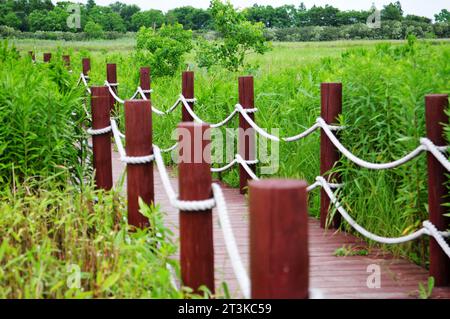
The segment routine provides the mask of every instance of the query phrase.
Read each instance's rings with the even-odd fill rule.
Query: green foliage
[[[142,26],[150,28],[159,28],[165,23],[165,19],[164,14],[162,11],[158,10],[147,10],[149,11],[138,12],[134,14],[131,18],[131,23],[133,32],[134,31],[138,31]]]
[[[449,11],[446,9],[442,9],[440,13],[436,14],[435,17],[436,22],[446,23],[450,23],[450,11]]]
[[[220,65],[230,70],[235,71],[244,66],[246,55],[252,52],[262,54],[269,50],[269,48],[264,36],[262,23],[252,23],[245,19],[244,14],[235,10],[233,6],[228,2],[224,3],[220,0],[212,0],[210,10],[214,24],[214,30],[221,35],[222,39],[218,41],[201,41],[197,55],[198,65],[209,69],[215,65]]]
[[[90,186],[82,191],[50,182],[34,184],[30,182],[0,196],[0,231],[2,238],[0,245],[0,298],[39,298],[179,298],[194,297],[183,290],[179,291],[170,284],[171,274],[167,267],[169,263],[175,270],[179,270],[178,263],[169,258],[176,252],[176,247],[172,240],[170,231],[163,226],[161,212],[157,209],[141,205],[141,212],[151,219],[153,229],[148,229],[131,231],[123,215],[125,202],[118,193],[94,192]]]
[[[101,25],[92,21],[89,21],[85,26],[84,31],[86,34],[88,38],[92,39],[101,38],[103,35],[103,29]]]
[[[178,24],[172,25],[163,25],[158,31],[151,28],[142,27],[137,34],[137,51],[135,55],[135,60],[142,65],[146,65],[151,66],[153,76],[163,76],[172,75],[179,71],[183,62],[183,58],[192,48],[192,32],[183,29],[183,25]]]
[[[420,299],[429,299],[432,295],[435,283],[434,277],[429,277],[428,280],[426,289],[423,283],[419,283],[419,295]]]
[[[0,121],[1,125],[0,130],[0,181],[3,187],[16,183],[21,183],[31,176],[43,179],[56,174],[68,182],[71,177],[81,181],[84,177],[83,171],[79,168],[80,155],[75,145],[84,135],[80,130],[78,126],[82,120],[75,119],[71,113],[80,114],[80,91],[72,89],[71,81],[66,69],[61,64],[55,63],[48,65],[32,65],[29,59],[17,60],[18,54],[14,49],[8,49],[5,43],[0,52]]]
[[[209,12],[202,9],[195,8],[191,6],[186,6],[173,9],[168,11],[166,16],[167,22],[171,24],[176,23],[182,24],[186,30],[198,30],[202,29],[209,28],[211,23],[211,16]]]
[[[334,255],[337,256],[341,257],[354,256],[364,256],[368,255],[368,250],[364,248],[359,247],[355,247],[351,245],[344,245],[344,246],[337,249],[335,251]]]

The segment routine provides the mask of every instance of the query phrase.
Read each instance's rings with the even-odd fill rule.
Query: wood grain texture
[[[244,160],[256,160],[256,133],[252,127],[247,122],[241,114],[239,116],[239,153]],[[239,104],[245,109],[250,109],[254,108],[254,81],[253,76],[245,76],[239,78],[238,82],[239,92]],[[251,177],[243,167],[239,165],[240,187],[241,195],[247,192],[247,184]],[[256,165],[253,164],[249,166],[252,171],[256,172]],[[249,113],[248,116],[253,120],[255,120],[255,113]]]
[[[106,74],[107,80],[110,84],[114,84],[117,83],[117,65],[112,63],[108,63],[106,66]],[[115,109],[116,101],[110,93],[110,108],[112,112],[115,112]],[[113,86],[111,87],[117,96],[118,91],[118,87],[117,86]]]
[[[250,214],[250,266],[251,294],[253,299],[306,299],[309,295],[309,264],[308,239],[307,184],[301,181],[293,180],[278,180],[269,179],[249,182]]]
[[[150,68],[148,67],[141,67],[140,70],[140,86],[144,91],[146,90],[150,90],[151,88],[151,77]],[[151,99],[151,94],[149,93],[145,93],[146,98],[149,100]]]
[[[202,211],[180,211],[179,219],[180,231],[180,261],[182,280],[184,284],[198,292],[200,286],[205,285],[211,292],[215,292],[214,273],[214,251],[213,240],[212,209]],[[184,122],[178,125],[178,130],[183,130],[190,133],[188,137],[185,133],[180,135],[179,143],[180,149],[184,154],[180,154],[179,173],[179,196],[181,200],[202,200],[212,198],[212,192],[211,185],[212,181],[209,162],[210,154],[207,158],[195,155],[202,154],[210,142],[210,138],[204,134],[209,129],[209,125],[190,122]]]
[[[125,101],[125,120],[126,150],[127,156],[147,156],[153,154],[152,137],[152,119],[151,102],[142,100]],[[139,212],[139,197],[147,204],[151,205],[154,201],[153,162],[141,164],[131,164],[127,165],[127,182],[128,214],[128,224],[140,228],[149,226],[149,220]]]
[[[336,125],[339,116],[342,112],[342,83],[321,83],[321,116],[327,124]],[[336,165],[340,158],[340,154],[324,132],[321,129],[320,146],[320,174],[330,182],[339,183],[340,179],[338,175],[328,173]],[[321,193],[320,220],[322,228],[327,227],[328,215],[330,208],[330,199],[322,188]],[[333,220],[330,224],[331,227],[338,228],[341,222],[341,218],[340,214],[335,214]]]
[[[95,135],[92,137],[94,166],[95,174],[95,184],[98,189],[110,190],[113,186],[112,171],[111,142],[111,132],[100,135]],[[109,97],[109,93],[107,87],[91,87],[91,103],[92,125],[92,129],[102,129],[111,125],[110,120]]]
[[[186,71],[182,73],[182,92],[183,96],[187,99],[191,99],[195,97],[194,92],[194,72],[192,71]],[[184,106],[182,104],[182,122],[191,122],[194,120],[187,110],[186,110]],[[192,110],[194,110],[194,103],[190,102],[188,102],[188,103]]]
[[[450,218],[443,216],[449,212],[448,207],[444,206],[448,201],[448,193],[446,185],[448,179],[446,174],[448,173],[445,169],[430,152],[427,156],[428,166],[428,193],[429,219],[439,230],[443,231],[447,230],[450,223]],[[425,97],[426,111],[426,122],[427,136],[435,145],[440,146],[448,145],[444,137],[444,124],[448,122],[448,117],[445,113],[448,106],[448,95],[428,95]],[[442,250],[434,238],[430,238],[430,276],[434,277],[437,286],[450,286],[450,260]]]
[[[71,66],[71,59],[70,55],[63,55],[62,57],[64,66],[68,69],[70,70]]]

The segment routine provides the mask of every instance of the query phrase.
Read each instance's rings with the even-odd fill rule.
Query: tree
[[[10,12],[3,17],[3,23],[6,25],[15,29],[18,29],[20,26],[22,22],[21,21],[14,12]]]
[[[159,10],[147,10],[149,11],[144,11],[135,13],[132,17],[131,20],[131,30],[134,31],[138,31],[142,26],[159,28],[165,23],[165,17],[163,12]]]
[[[445,23],[450,23],[450,12],[446,9],[442,9],[440,13],[434,15],[435,19],[436,22]]]
[[[101,25],[92,21],[90,21],[86,23],[84,30],[88,38],[92,39],[101,38],[103,35],[103,29]]]
[[[152,69],[152,75],[157,76],[163,76],[172,75],[179,70],[182,64],[184,55],[192,49],[192,32],[183,29],[182,24],[175,24],[171,25],[162,25],[160,29],[156,30],[152,28],[142,27],[137,34],[137,51],[135,57],[136,62],[142,65],[149,65]]]
[[[403,11],[401,5],[401,4],[398,0],[397,2],[388,4],[389,5],[384,6],[382,11],[381,12],[381,19],[386,20],[401,21],[403,17]]]
[[[214,65],[220,65],[234,72],[244,65],[246,55],[251,52],[262,54],[269,49],[264,36],[264,27],[262,23],[253,23],[247,20],[245,16],[242,12],[238,12],[229,2],[224,3],[220,0],[212,0],[209,9],[213,19],[213,24],[214,30],[218,32],[222,38],[221,40],[212,42],[202,41],[197,54],[197,59],[201,67],[211,68]]]
[[[137,5],[131,4],[133,5],[128,5],[120,2],[116,2],[112,4],[111,3],[110,7],[113,12],[120,14],[120,15],[124,22],[128,31],[137,31],[138,29],[133,30],[132,19],[133,15],[141,11],[141,10]]]
[[[432,20],[426,17],[414,15],[406,15],[405,19],[406,21],[410,21],[429,24],[433,21]]]
[[[183,7],[176,8],[168,11],[166,17],[169,24],[177,23],[182,24],[185,30],[198,30],[206,28],[210,23],[211,18],[210,13],[202,9],[198,9],[191,6],[185,6]]]

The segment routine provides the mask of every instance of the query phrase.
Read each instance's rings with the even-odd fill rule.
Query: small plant
[[[347,245],[349,246],[344,245],[343,247],[336,249],[334,255],[339,257],[354,256],[364,256],[368,255],[368,250],[364,248],[358,247],[354,247],[351,245]]]
[[[429,277],[428,280],[427,287],[425,287],[423,283],[419,283],[419,298],[422,299],[429,299],[432,295],[435,283],[434,277]]]

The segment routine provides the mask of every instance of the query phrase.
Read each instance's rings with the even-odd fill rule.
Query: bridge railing
[[[93,137],[95,180],[99,188],[110,189],[112,179],[110,138],[112,132],[122,160],[127,164],[128,223],[136,227],[148,227],[148,220],[139,213],[138,197],[148,204],[154,203],[153,161],[155,162],[166,192],[171,204],[180,211],[180,253],[183,284],[195,289],[204,284],[214,293],[214,250],[212,242],[212,208],[216,206],[229,256],[242,293],[247,298],[306,298],[311,295],[308,286],[309,268],[308,264],[307,193],[321,187],[321,226],[325,228],[331,204],[335,207],[340,216],[333,219],[332,227],[339,227],[341,217],[360,234],[372,240],[387,244],[395,244],[413,240],[425,235],[430,236],[430,275],[434,277],[437,286],[450,285],[450,248],[447,241],[450,233],[444,232],[449,220],[444,216],[447,191],[445,185],[450,163],[444,155],[447,149],[443,135],[443,125],[449,121],[445,113],[448,103],[448,95],[426,95],[426,112],[427,136],[420,139],[416,148],[400,159],[387,163],[370,163],[351,153],[339,140],[338,131],[345,128],[335,125],[342,110],[342,85],[338,83],[322,83],[321,88],[321,116],[308,130],[291,137],[280,137],[272,135],[257,125],[255,116],[253,77],[239,77],[239,101],[232,113],[221,122],[216,124],[206,123],[195,114],[194,73],[190,71],[182,74],[182,93],[173,106],[164,112],[153,107],[150,98],[150,70],[142,67],[140,82],[133,99],[140,96],[140,100],[123,100],[118,97],[117,84],[106,81],[103,87],[88,87],[90,62],[85,59],[79,83],[83,83],[91,95],[92,129],[87,130]],[[288,180],[259,179],[255,172],[256,159],[250,153],[255,139],[239,139],[239,153],[232,162],[221,168],[212,169],[205,161],[199,164],[179,163],[180,195],[176,194],[170,182],[159,147],[152,145],[152,113],[163,116],[173,112],[178,105],[182,106],[182,122],[178,127],[190,130],[224,126],[235,116],[239,115],[241,128],[254,128],[254,133],[278,142],[292,142],[305,138],[317,130],[321,130],[321,174],[312,185],[308,186],[304,182]],[[355,221],[337,199],[332,189],[342,187],[339,177],[328,173],[338,164],[341,154],[357,165],[369,169],[378,170],[391,169],[409,162],[425,151],[428,157],[428,174],[430,219],[423,222],[422,228],[412,234],[396,238],[385,238],[369,232]],[[212,182],[211,173],[231,169],[234,164],[239,164],[241,193],[249,187],[250,235],[250,277],[247,272],[238,249],[229,218],[225,201],[220,186]],[[113,105],[112,101],[123,103],[125,108],[125,135],[120,132],[114,118],[109,117]],[[192,154],[205,151],[208,138],[198,143],[191,139],[190,145],[197,145]],[[180,137],[180,141],[167,151],[171,151],[184,142]],[[122,138],[126,138],[126,149],[122,143]],[[203,135],[191,134],[192,139]],[[108,65],[109,70],[116,70]]]

